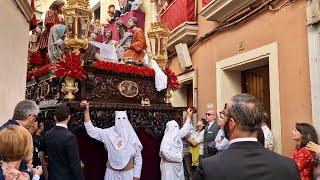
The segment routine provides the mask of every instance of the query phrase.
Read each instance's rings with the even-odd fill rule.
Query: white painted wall
[[[3,26],[0,30],[0,74],[0,124],[3,124],[7,119],[12,118],[13,110],[18,101],[25,99],[26,76],[27,66],[27,58],[28,36],[29,25],[27,21],[17,8],[12,1],[1,1],[0,12],[0,21]]]
[[[310,76],[311,86],[311,94],[312,118],[313,124],[319,136],[320,130],[320,78],[320,23],[318,23],[314,25],[310,25],[308,28],[308,38],[309,58]]]

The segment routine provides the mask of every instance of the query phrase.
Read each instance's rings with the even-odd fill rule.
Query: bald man
[[[204,135],[204,148],[203,152],[204,158],[215,155],[217,153],[217,149],[215,147],[215,139],[218,133],[219,129],[219,127],[216,121],[217,115],[214,109],[209,109],[206,114],[206,121],[207,123]]]

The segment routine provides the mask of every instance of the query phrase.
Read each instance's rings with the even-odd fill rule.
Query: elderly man
[[[30,100],[22,100],[15,107],[12,119],[8,120],[0,129],[6,128],[10,125],[15,125],[22,126],[28,129],[30,127],[32,127],[36,120],[36,117],[40,111],[38,106],[34,101]]]
[[[219,131],[219,127],[216,121],[217,116],[215,110],[211,109],[209,109],[206,114],[206,121],[207,123],[204,135],[204,147],[203,151],[204,158],[207,157],[214,155],[217,153],[217,150],[215,146],[215,139]]]
[[[12,125],[21,126],[27,129],[31,127],[32,127],[36,120],[36,118],[39,112],[40,111],[38,106],[34,101],[30,100],[22,100],[15,107],[12,119],[8,120],[1,128],[0,126],[0,131],[3,129],[7,128]],[[20,165],[19,171],[20,170],[28,173],[30,177],[31,180],[32,178],[32,174],[28,169],[27,161],[25,160],[23,160]],[[42,167],[41,170],[42,172]]]
[[[133,39],[131,44],[128,44],[128,47],[126,51],[124,52],[123,57],[125,59],[131,59],[139,62],[143,62],[144,60],[145,52],[147,48],[146,39],[144,35],[144,33],[142,29],[138,27],[137,23],[137,18],[133,17],[128,20],[128,28],[133,30],[132,31],[133,35]]]
[[[263,108],[261,104],[254,96],[246,94],[240,94],[232,97],[230,101],[225,106],[224,110],[220,112],[221,118],[225,119],[226,123],[224,127],[226,138],[230,140],[229,148],[223,152],[211,157],[202,160],[197,170],[193,179],[196,180],[209,180],[213,179],[226,180],[255,180],[259,179],[268,180],[282,179],[299,180],[300,178],[296,163],[291,158],[284,157],[266,149],[260,144],[258,142],[257,137],[258,131],[261,127],[261,122],[263,118]]]
[[[102,142],[103,142],[108,154],[108,160],[104,180],[114,180],[118,179],[125,180],[140,179],[141,170],[142,166],[142,157],[141,152],[143,147],[127,117],[126,111],[115,111],[115,125],[109,128],[103,129],[98,128],[94,127],[90,119],[89,110],[89,103],[86,101],[82,101],[80,105],[85,108],[84,113],[85,127],[87,132],[90,137]]]

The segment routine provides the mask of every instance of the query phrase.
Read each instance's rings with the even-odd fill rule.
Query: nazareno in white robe
[[[106,149],[108,153],[108,161],[113,169],[124,169],[132,157],[134,161],[134,168],[131,170],[122,172],[113,170],[108,168],[106,170],[104,180],[114,180],[118,179],[125,180],[131,180],[135,177],[140,178],[141,171],[142,165],[142,158],[141,151],[143,147],[127,117],[126,111],[116,111],[115,121],[115,125],[109,128],[103,129],[94,127],[91,121],[84,123],[87,132],[89,136],[99,141],[103,142]]]
[[[179,126],[176,121],[172,120],[167,123],[165,133],[161,143],[159,155],[163,159],[164,159],[171,162],[166,162],[162,160],[161,160],[160,164],[161,176],[161,180],[185,180],[184,176],[183,161],[182,163],[183,157],[182,153],[183,149],[183,144],[181,139],[185,137],[187,134],[191,126],[192,126],[190,117],[187,120],[181,129],[179,129]]]

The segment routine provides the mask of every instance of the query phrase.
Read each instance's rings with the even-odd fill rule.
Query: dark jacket
[[[48,158],[48,180],[82,180],[84,179],[81,168],[77,142],[76,137],[67,129],[63,127],[55,126],[45,134],[45,151]]]
[[[130,11],[131,11],[131,6],[133,6],[129,3],[127,3],[125,7],[121,8],[120,9],[121,14],[124,14]]]
[[[300,180],[298,169],[296,163],[290,158],[285,157],[275,153],[265,148],[257,142],[247,142],[237,142],[230,145],[228,149],[216,155],[202,160],[194,175],[193,180],[210,180],[214,179],[221,180],[290,180]]]
[[[206,126],[206,129],[204,135],[204,146],[203,153],[204,157],[209,157],[216,154],[217,152],[216,148],[215,147],[215,143],[214,141],[217,135],[220,128],[219,127],[215,121],[210,127],[208,130]]]

